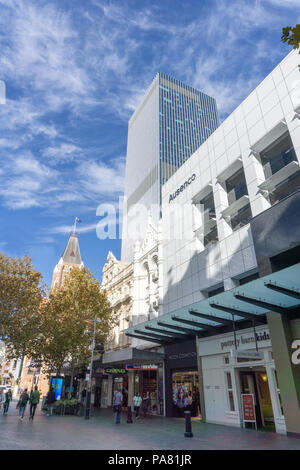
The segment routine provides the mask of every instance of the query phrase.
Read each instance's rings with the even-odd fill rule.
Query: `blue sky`
[[[12,256],[30,255],[47,282],[51,281],[52,271],[64,248],[75,217],[80,217],[79,238],[83,261],[99,279],[109,249],[120,257],[120,240],[98,240],[95,228],[100,219],[95,212],[100,203],[115,203],[123,191],[128,120],[157,72],[163,71],[216,98],[221,121],[243,100],[291,49],[280,41],[282,27],[300,22],[300,0],[128,0],[51,0],[0,0],[0,79],[6,83],[6,104],[0,107],[0,249]]]

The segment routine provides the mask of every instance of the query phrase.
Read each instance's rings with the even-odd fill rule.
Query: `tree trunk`
[[[73,384],[74,370],[74,366],[72,365],[71,371],[71,375],[70,386],[68,394],[68,399],[71,398],[72,388]]]

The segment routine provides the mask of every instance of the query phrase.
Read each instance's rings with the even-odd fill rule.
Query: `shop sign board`
[[[51,382],[51,387],[55,393],[55,400],[60,400],[61,398],[62,389],[63,383],[63,378],[61,377],[52,377]]]
[[[126,370],[156,370],[158,369],[158,365],[152,364],[147,364],[135,365],[127,364],[125,367]]]
[[[247,422],[254,422],[256,426],[256,417],[255,413],[254,396],[253,394],[242,394],[242,399],[243,415],[243,419],[244,423]]]
[[[262,352],[254,350],[247,350],[235,349],[231,349],[231,356],[236,358],[237,359],[244,359],[261,360],[265,357],[264,356]]]
[[[118,374],[118,375],[122,374],[126,374],[126,369],[122,368],[106,368],[105,371],[105,373],[114,374]]]

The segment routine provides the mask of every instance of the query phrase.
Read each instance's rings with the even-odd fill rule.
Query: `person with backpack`
[[[53,390],[53,388],[51,388],[46,397],[46,404],[48,409],[47,416],[52,416],[53,408],[55,401],[55,393]]]
[[[27,392],[27,388],[25,388],[25,389],[21,396],[20,397],[18,404],[19,412],[19,419],[22,420],[23,420],[26,408],[27,403],[29,400],[29,395]]]
[[[29,421],[30,419],[33,420],[34,418],[35,412],[38,404],[40,400],[40,393],[39,393],[37,385],[36,385],[34,391],[31,391],[30,397],[29,402],[30,400],[30,412]]]

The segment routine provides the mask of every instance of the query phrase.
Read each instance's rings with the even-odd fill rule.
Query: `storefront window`
[[[157,412],[157,371],[153,370],[155,371],[144,371],[143,374],[143,393],[145,393],[149,392],[150,398],[150,402],[151,410],[152,414]]]
[[[191,416],[200,416],[199,401],[199,381],[197,372],[177,372],[173,374],[172,380],[173,396],[173,403],[177,410],[177,414],[180,416],[183,415],[184,410],[191,410]]]
[[[233,393],[232,381],[231,374],[230,372],[226,372],[227,393],[228,397],[229,411],[235,411],[235,409]]]

